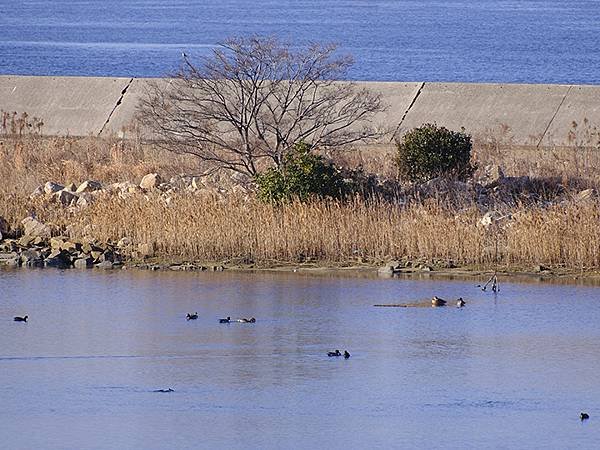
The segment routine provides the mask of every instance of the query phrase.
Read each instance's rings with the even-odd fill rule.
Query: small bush
[[[300,141],[295,147],[293,151],[286,155],[281,168],[270,168],[255,177],[255,181],[258,188],[257,197],[265,202],[277,202],[288,201],[295,198],[304,201],[312,197],[326,197],[339,198],[343,196],[345,191],[343,177],[335,166],[324,161],[323,157],[310,152],[310,146]]]
[[[460,180],[465,180],[471,176],[476,168],[470,163],[472,146],[471,137],[466,133],[452,131],[434,124],[425,124],[408,132],[397,145],[397,154],[396,161],[401,177],[417,182],[427,181],[440,176],[456,178]]]

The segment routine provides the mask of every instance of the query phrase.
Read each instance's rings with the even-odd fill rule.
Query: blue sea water
[[[182,50],[193,56],[203,55],[225,37],[258,34],[276,35],[298,45],[313,41],[338,43],[342,51],[354,56],[356,63],[347,78],[367,80],[560,83],[600,84],[600,0],[256,0],[0,0],[0,74],[119,76],[151,77],[164,75],[176,69]]]

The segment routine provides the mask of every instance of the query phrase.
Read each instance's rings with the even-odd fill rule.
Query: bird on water
[[[334,350],[336,351],[331,351],[326,354],[330,357],[337,357],[342,356],[341,352],[338,350]]]
[[[188,313],[186,318],[189,322],[189,320],[194,320],[198,319],[198,313],[196,312],[192,314]]]
[[[219,320],[219,323],[229,323],[231,322],[231,318],[229,315],[228,317],[223,319],[223,318]]]
[[[462,298],[463,297],[461,297],[457,299],[456,304],[457,307],[460,308],[464,307],[466,303]]]
[[[581,412],[580,415],[580,420],[583,421],[589,419],[589,414],[584,412]]]
[[[26,315],[22,317],[18,316],[14,317],[14,319],[13,320],[17,322],[27,322],[28,316]]]
[[[351,356],[347,350],[345,350],[343,355],[345,359],[351,358],[349,357]]]
[[[445,306],[447,302],[439,297],[435,296],[431,299],[432,306],[437,307],[441,306]]]

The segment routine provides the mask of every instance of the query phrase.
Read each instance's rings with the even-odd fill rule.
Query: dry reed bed
[[[460,211],[437,204],[404,206],[358,200],[348,203],[321,201],[276,206],[233,198],[220,200],[180,194],[167,204],[160,198],[138,196],[126,199],[109,198],[78,212],[67,221],[73,224],[70,231],[78,236],[91,235],[98,239],[116,241],[126,236],[138,243],[152,243],[161,258],[203,261],[220,261],[239,258],[264,264],[272,261],[297,262],[310,258],[321,263],[350,263],[360,261],[374,264],[393,259],[426,259],[430,261],[450,261],[463,266],[496,267],[495,243],[498,239],[498,264],[503,267],[526,268],[540,264],[574,270],[588,270],[600,267],[600,203],[559,205],[548,208],[526,208],[513,211],[513,217],[499,233],[491,232],[479,223],[483,214],[474,207]]]

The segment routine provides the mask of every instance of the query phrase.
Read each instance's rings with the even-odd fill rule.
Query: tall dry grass
[[[299,202],[276,206],[236,197],[221,199],[203,197],[187,194],[175,194],[168,204],[162,197],[138,195],[125,199],[110,197],[99,200],[87,209],[66,211],[56,206],[45,209],[37,216],[55,225],[58,234],[67,232],[76,237],[92,236],[97,239],[116,242],[124,236],[136,243],[152,244],[160,258],[169,260],[206,261],[241,261],[268,264],[274,262],[362,263],[377,264],[389,260],[402,259],[426,261],[434,264],[451,261],[457,265],[490,268],[526,269],[538,264],[573,270],[592,270],[600,267],[600,204],[596,202],[538,207],[523,207],[512,210],[512,219],[500,233],[492,233],[480,224],[483,213],[476,206],[459,211],[434,201],[404,206],[381,202],[369,202],[357,199],[350,202],[329,201]]]
[[[49,180],[65,183],[94,179],[105,182],[137,180],[146,173],[156,171],[166,175],[199,170],[195,161],[116,140],[60,138],[43,139],[35,135],[16,138],[0,138],[0,213],[15,230],[21,219],[34,211],[40,220],[54,224],[57,233],[117,242],[121,237],[128,237],[136,243],[152,243],[161,258],[204,261],[243,260],[257,263],[313,261],[323,263],[377,263],[393,259],[452,261],[459,265],[524,268],[539,264],[575,270],[600,269],[600,204],[594,200],[580,203],[568,202],[547,206],[508,206],[504,212],[511,213],[513,218],[502,232],[495,236],[478,224],[484,213],[479,205],[444,202],[442,198],[422,198],[404,205],[392,202],[356,200],[346,202],[320,201],[275,206],[233,196],[224,199],[180,193],[172,195],[169,204],[159,195],[135,195],[126,199],[105,196],[86,209],[68,209],[40,198],[31,199],[27,196],[37,186]],[[598,188],[600,160],[597,149],[556,150],[512,156],[498,147],[490,147],[477,154],[481,165],[487,161],[503,164],[509,175],[555,176],[577,189],[585,185]]]

